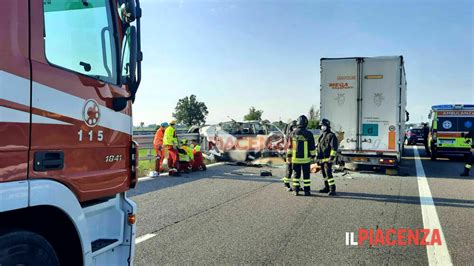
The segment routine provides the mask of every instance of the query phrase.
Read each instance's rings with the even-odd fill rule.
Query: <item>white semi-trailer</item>
[[[395,167],[399,165],[405,137],[405,123],[408,119],[408,114],[405,109],[407,103],[406,99],[407,85],[403,57],[398,55],[388,57],[321,58],[321,69],[320,102],[321,118],[328,118],[331,122],[332,130],[337,134],[339,142],[338,158],[341,162],[368,165]]]

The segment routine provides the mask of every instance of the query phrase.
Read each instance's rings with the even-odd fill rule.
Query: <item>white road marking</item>
[[[156,234],[146,234],[144,235],[139,237],[135,239],[135,244],[138,244],[142,242],[150,239],[156,236]]]
[[[453,265],[448,249],[446,240],[443,233],[429,186],[416,145],[414,148],[415,162],[417,175],[419,194],[424,228],[432,230],[435,229],[439,229],[442,245],[427,245],[427,253],[429,265]]]
[[[135,244],[138,244],[145,241],[150,239],[156,236],[156,234],[146,234],[144,235],[139,237],[135,239]],[[210,168],[225,164],[226,163],[220,162],[216,163],[215,163],[207,165],[207,168]],[[144,178],[139,178],[138,182],[143,181],[145,181],[153,179],[155,179],[156,178],[148,177],[142,177]],[[159,175],[162,176],[168,176],[168,173],[163,173]]]

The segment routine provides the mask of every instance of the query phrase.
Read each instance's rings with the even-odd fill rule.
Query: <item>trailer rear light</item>
[[[379,163],[381,164],[394,165],[396,161],[395,159],[379,159]]]
[[[135,224],[136,220],[136,218],[135,214],[129,214],[128,217],[128,223],[131,225]]]

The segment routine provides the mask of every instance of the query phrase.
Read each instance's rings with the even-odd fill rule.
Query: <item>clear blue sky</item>
[[[308,111],[311,105],[319,106],[319,58],[326,57],[404,55],[408,86],[408,107],[413,121],[426,120],[431,105],[449,103],[474,103],[473,65],[474,57],[473,45],[474,5],[472,1],[262,1],[255,0],[241,1],[171,1],[141,0],[143,9],[142,30],[142,49],[144,53],[143,78],[134,107],[134,124],[144,123],[159,123],[170,119],[178,99],[193,94],[206,103],[209,109],[208,124],[228,120],[227,115],[240,121],[251,105],[263,110],[265,119],[286,121]]]

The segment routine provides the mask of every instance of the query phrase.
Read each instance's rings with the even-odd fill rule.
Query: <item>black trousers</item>
[[[321,170],[325,183],[326,188],[328,186],[332,188],[335,188],[335,181],[333,177],[332,170],[332,164],[334,164],[329,162],[325,162],[320,164],[321,168]]]
[[[300,181],[301,175],[302,173],[303,179],[303,186],[305,190],[309,190],[311,182],[310,177],[310,163],[305,163],[307,164],[293,164],[292,171],[293,169],[293,180],[292,178],[294,188],[299,187],[300,187]]]
[[[473,164],[474,164],[474,154],[472,151],[471,154],[468,158],[466,162],[465,168],[470,170],[471,169]]]

